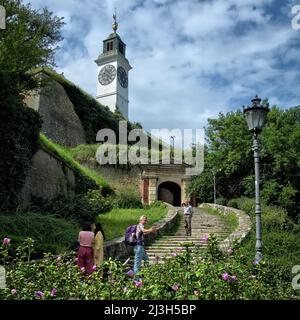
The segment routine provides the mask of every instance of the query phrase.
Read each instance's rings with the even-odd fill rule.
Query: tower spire
[[[115,14],[114,12],[113,17],[114,21],[112,25],[112,28],[114,31],[115,34],[118,28],[117,17],[117,10],[115,7]]]

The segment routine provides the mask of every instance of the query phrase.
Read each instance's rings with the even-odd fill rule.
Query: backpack
[[[137,225],[130,225],[126,230],[125,234],[125,238],[124,242],[128,245],[135,246],[137,243],[136,233]]]

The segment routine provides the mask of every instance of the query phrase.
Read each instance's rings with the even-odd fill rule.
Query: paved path
[[[220,217],[213,215],[209,214],[204,210],[200,208],[194,208],[194,213],[192,219],[192,232],[191,236],[186,236],[185,233],[184,223],[185,225],[182,209],[180,209],[180,213],[181,217],[180,224],[177,230],[174,234],[170,235],[161,236],[155,241],[146,247],[146,251],[149,257],[150,263],[158,260],[164,256],[172,258],[171,254],[175,252],[180,252],[180,250],[185,248],[181,244],[193,242],[194,247],[197,247],[204,250],[207,245],[207,241],[200,239],[205,235],[213,234],[221,240],[226,238],[230,232]]]

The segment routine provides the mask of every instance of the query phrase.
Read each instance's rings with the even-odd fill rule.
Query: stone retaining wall
[[[25,206],[29,204],[33,196],[48,200],[62,194],[66,196],[69,195],[75,195],[75,176],[72,168],[71,167],[45,148],[41,147],[35,154],[32,159],[30,168],[27,173],[24,185],[21,192],[22,200],[22,205]]]
[[[179,217],[179,210],[170,205],[166,204],[168,208],[168,212],[166,217],[153,224],[157,229],[157,234],[146,234],[145,239],[146,245],[154,241],[158,235],[162,235],[173,229],[178,221]],[[111,257],[118,259],[124,259],[124,260],[133,255],[133,247],[129,246],[124,243],[124,235],[123,237],[109,241],[104,243],[104,259]],[[151,225],[151,220],[150,223]],[[125,229],[124,232],[125,234]]]
[[[249,232],[251,229],[251,220],[249,216],[244,211],[233,208],[220,205],[216,204],[204,203],[199,207],[206,208],[213,208],[219,211],[223,214],[225,215],[229,213],[234,213],[236,217],[238,220],[238,226],[235,231],[230,234],[227,238],[220,243],[219,248],[223,251],[225,251],[229,249],[232,245],[233,241],[237,240],[239,244],[245,237]]]

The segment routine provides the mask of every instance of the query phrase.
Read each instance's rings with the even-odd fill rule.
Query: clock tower
[[[126,46],[117,33],[118,25],[116,19],[116,15],[113,15],[114,21],[112,27],[114,32],[109,35],[108,38],[103,41],[103,51],[95,61],[98,66],[98,72],[97,93],[96,98],[101,104],[109,107],[113,113],[117,108],[121,112],[126,119],[128,119],[128,73],[130,69],[132,69],[125,55],[126,51]]]

